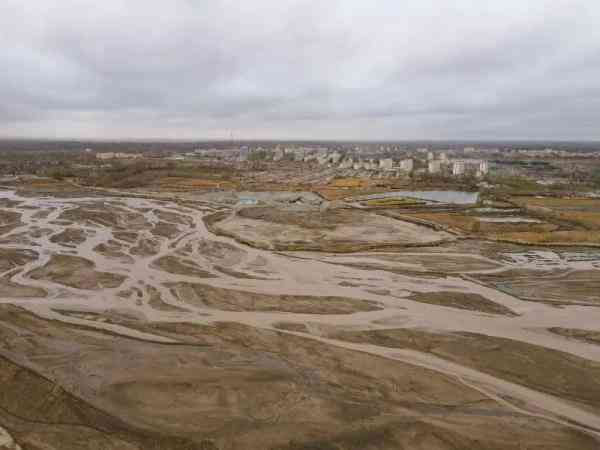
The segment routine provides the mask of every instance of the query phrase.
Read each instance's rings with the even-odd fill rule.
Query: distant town
[[[468,143],[353,143],[319,142],[310,143],[258,142],[161,143],[157,142],[97,142],[7,141],[0,143],[0,174],[6,176],[33,175],[75,179],[88,186],[121,187],[149,187],[172,182],[182,183],[180,178],[198,178],[189,189],[198,186],[203,189],[220,188],[261,189],[263,185],[285,184],[286,188],[315,190],[327,196],[330,185],[366,186],[379,183],[391,188],[417,187],[421,188],[454,187],[470,190],[502,188],[505,184],[529,184],[529,190],[552,188],[562,190],[588,191],[593,196],[600,184],[600,146],[592,143],[544,145],[539,143],[501,143],[497,145]],[[212,182],[218,172],[219,183]]]

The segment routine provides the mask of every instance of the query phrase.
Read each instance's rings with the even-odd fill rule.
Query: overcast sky
[[[282,138],[335,139],[600,139],[600,0],[236,0],[92,0],[0,0],[0,136],[79,138],[134,138],[227,139],[233,130],[236,139]]]

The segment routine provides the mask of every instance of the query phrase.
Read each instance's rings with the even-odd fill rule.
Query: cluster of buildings
[[[423,174],[451,176],[469,176],[484,177],[489,171],[489,162],[484,159],[475,159],[473,153],[467,149],[463,152],[457,153],[451,150],[433,152],[426,148],[419,148],[411,150],[385,151],[386,147],[379,149],[374,153],[361,148],[350,149],[346,148],[332,149],[322,146],[286,146],[278,145],[274,147],[252,147],[244,146],[228,148],[219,148],[199,149],[179,156],[183,158],[188,157],[212,158],[234,162],[243,162],[251,160],[259,160],[277,162],[297,162],[312,163],[335,170],[374,173],[385,176],[399,176],[411,174]]]
[[[327,165],[341,170],[368,171],[414,173],[421,174],[463,176],[471,176],[482,177],[489,173],[489,163],[487,160],[475,159],[449,159],[445,152],[436,155],[432,152],[426,152],[425,158],[407,158],[396,160],[392,158],[368,159],[364,160],[359,158],[355,159],[351,156],[344,157],[338,152],[333,152],[315,158],[320,165]]]
[[[292,161],[299,162],[317,160],[322,161],[320,158],[327,156],[328,150],[326,147],[284,147],[278,146],[274,148],[266,148],[259,146],[252,148],[245,146],[235,148],[217,149],[218,148],[202,149],[198,149],[192,152],[186,153],[186,156],[194,157],[213,158],[232,161],[244,162],[253,159],[261,159],[275,161]],[[335,161],[335,155],[331,156]]]
[[[275,148],[273,158],[274,161],[289,160],[298,162],[305,161],[303,162],[316,161],[322,164],[328,163],[337,164],[343,155],[336,151],[329,153],[328,147],[310,147],[304,146],[302,147],[287,147],[283,148],[279,147]]]
[[[138,159],[143,158],[143,155],[139,153],[134,153],[112,152],[100,152],[95,154],[97,160],[102,160],[125,159]]]
[[[489,173],[489,163],[487,160],[473,159],[460,159],[450,160],[446,158],[442,158],[438,159],[433,159],[429,160],[427,170],[429,174],[438,174],[443,173],[450,174],[453,176],[465,176],[467,175],[479,177],[483,177]]]

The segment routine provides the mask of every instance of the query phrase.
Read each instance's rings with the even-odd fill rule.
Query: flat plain
[[[73,449],[328,450],[401,449],[444,450],[597,449],[600,445],[600,296],[600,252],[596,247],[596,202],[517,197],[498,212],[473,206],[440,210],[418,201],[329,201],[310,192],[262,192],[158,193],[86,188],[72,185],[51,190],[33,184],[4,186],[0,197],[0,449]],[[258,200],[251,206],[241,201],[249,196]],[[581,234],[575,243],[563,237]]]

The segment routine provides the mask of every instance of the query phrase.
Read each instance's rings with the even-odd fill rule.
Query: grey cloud
[[[253,2],[187,0],[161,1],[76,0],[19,2],[6,0],[0,6],[0,80],[0,136],[137,137],[226,138],[232,128],[242,137],[399,139],[406,138],[531,138],[600,139],[600,131],[592,119],[600,117],[600,4],[592,0],[508,0],[500,2],[421,0],[365,2],[361,0],[265,0]]]

